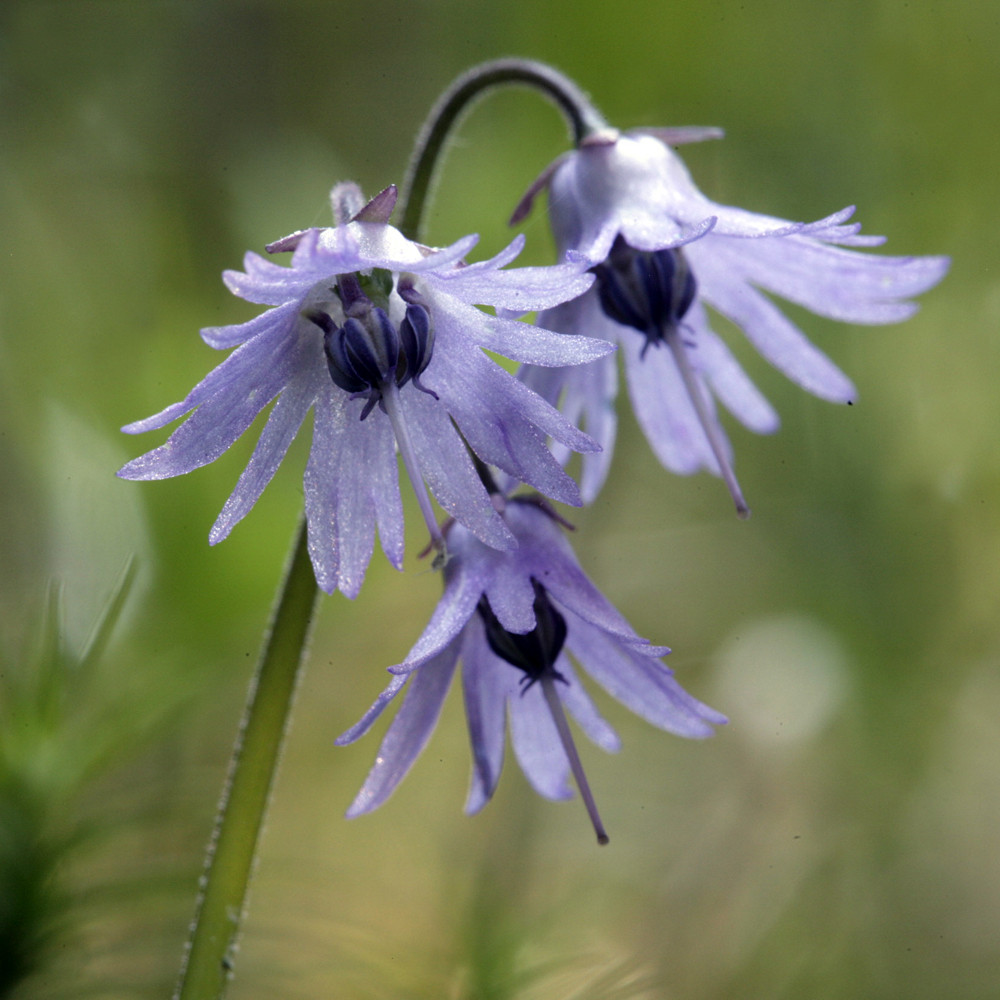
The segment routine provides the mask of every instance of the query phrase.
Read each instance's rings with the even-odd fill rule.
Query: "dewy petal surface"
[[[589,288],[593,280],[582,260],[551,267],[504,270],[524,245],[521,237],[492,259],[469,265],[464,259],[478,239],[470,235],[438,251],[411,241],[381,219],[392,205],[390,191],[383,206],[336,228],[302,230],[271,245],[274,250],[292,250],[290,267],[248,252],[243,271],[225,271],[224,284],[238,296],[269,309],[244,323],[201,330],[206,344],[231,353],[180,402],[123,429],[132,434],[159,428],[186,416],[164,444],[125,465],[118,475],[133,479],[161,479],[189,472],[221,456],[268,406],[272,407],[252,456],[211,531],[210,542],[221,541],[251,509],[274,474],[311,409],[313,438],[303,479],[310,555],[320,587],[354,597],[360,590],[378,534],[387,557],[397,568],[402,565],[404,532],[396,452],[396,431],[409,440],[404,454],[429,524],[434,527],[425,483],[443,508],[488,545],[508,549],[516,543],[486,494],[465,444],[482,448],[481,460],[563,501],[580,503],[579,490],[545,446],[549,434],[570,448],[588,450],[599,446],[492,360],[486,349],[549,365],[571,365],[602,356],[614,347],[588,338],[571,338],[486,313],[474,306],[530,311],[564,301]],[[381,396],[393,372],[368,365],[364,379],[340,371],[334,383],[324,342],[350,321],[354,337],[364,337],[366,310],[380,309],[388,337],[416,302],[424,320],[419,336],[411,331],[408,350],[420,352],[418,377],[397,368],[398,412],[404,422],[393,427]],[[390,281],[377,308],[362,289],[380,287]],[[345,301],[359,313],[345,319]]]

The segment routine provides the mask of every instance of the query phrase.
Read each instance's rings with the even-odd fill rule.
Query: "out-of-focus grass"
[[[72,648],[112,587],[124,552],[136,551],[140,581],[86,705],[65,723],[130,749],[72,800],[47,797],[37,808],[61,830],[99,830],[47,883],[64,895],[62,937],[19,996],[165,996],[173,982],[229,747],[300,500],[304,440],[233,538],[210,550],[205,536],[253,446],[252,434],[216,464],[180,481],[140,485],[113,480],[116,465],[163,438],[124,439],[115,428],[179,399],[218,359],[195,330],[252,316],[219,282],[219,272],[285,232],[326,221],[327,187],[350,176],[371,192],[402,178],[410,140],[435,94],[471,62],[513,52],[552,61],[578,79],[617,125],[721,124],[729,137],[683,153],[709,195],[772,214],[813,219],[854,201],[867,231],[889,234],[888,253],[951,253],[954,270],[907,325],[859,330],[797,315],[812,338],[858,381],[860,405],[842,410],[803,396],[734,339],[733,347],[784,417],[780,435],[760,440],[732,427],[740,474],[755,514],[747,525],[733,519],[721,486],[708,476],[679,480],[656,466],[627,414],[609,488],[591,510],[571,514],[584,566],[643,634],[674,647],[670,662],[686,686],[731,716],[730,726],[707,744],[689,744],[650,730],[597,694],[626,745],[616,758],[582,751],[613,840],[597,852],[579,805],[536,801],[513,766],[481,816],[460,815],[470,759],[457,697],[412,775],[380,813],[348,823],[341,816],[373,759],[378,738],[340,750],[331,741],[365,709],[425,623],[439,583],[412,555],[402,577],[376,561],[359,601],[325,600],[265,839],[232,997],[645,997],[978,998],[994,987],[1000,873],[993,844],[1000,804],[997,770],[1000,459],[998,424],[997,138],[996,15],[990,3],[631,3],[287,3],[115,4],[10,0],[0,13],[0,218],[6,240],[0,279],[0,624],[6,649],[22,649],[29,609],[58,573]],[[484,256],[504,244],[509,208],[564,142],[556,113],[528,94],[510,93],[477,107],[456,141],[429,218],[429,239],[442,242],[479,230]],[[152,741],[132,735],[133,716],[179,704]],[[530,262],[543,263],[550,245],[541,210],[526,223]]]

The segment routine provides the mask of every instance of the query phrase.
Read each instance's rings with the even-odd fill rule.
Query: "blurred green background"
[[[994,995],[1000,965],[998,556],[1000,552],[998,137],[1000,12],[992,0],[895,0],[646,2],[418,0],[391,2],[6,2],[0,12],[0,652],[0,938],[0,994],[20,997],[167,997],[172,987],[231,741],[301,500],[302,440],[252,514],[223,545],[209,549],[206,534],[253,447],[253,433],[211,467],[169,483],[120,483],[114,469],[164,437],[124,438],[116,428],[179,399],[218,360],[196,331],[253,315],[218,280],[244,253],[297,228],[328,222],[328,187],[352,177],[370,193],[402,180],[412,138],[437,93],[471,63],[511,53],[551,61],[579,81],[615,125],[719,124],[728,139],[684,150],[695,177],[711,198],[790,218],[813,219],[855,202],[866,232],[889,234],[888,253],[950,253],[953,272],[904,326],[853,329],[795,313],[813,339],[857,380],[860,405],[837,409],[804,395],[737,342],[738,355],[784,417],[781,434],[761,439],[732,427],[740,474],[755,517],[738,523],[720,483],[707,476],[680,480],[658,467],[626,414],[612,481],[594,508],[574,515],[576,548],[588,572],[642,633],[674,647],[670,662],[688,689],[732,717],[711,742],[690,744],[653,730],[598,694],[626,745],[617,757],[582,749],[613,843],[597,850],[580,804],[540,801],[510,762],[493,803],[473,819],[461,815],[470,759],[457,690],[430,746],[395,797],[375,815],[348,822],[341,816],[370,766],[382,729],[347,750],[334,747],[421,631],[439,586],[413,554],[403,575],[376,558],[360,600],[325,599],[271,812],[233,986],[233,1000],[257,998],[976,998]],[[439,244],[477,230],[484,255],[510,239],[504,221],[523,190],[567,141],[559,115],[536,95],[514,90],[483,101],[465,124],[444,170],[426,235]],[[78,658],[131,553],[138,575],[110,645],[96,665]],[[528,220],[529,262],[549,259],[543,212]],[[53,581],[61,589],[57,628],[43,619]]]

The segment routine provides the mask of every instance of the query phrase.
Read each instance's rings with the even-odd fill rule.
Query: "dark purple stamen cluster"
[[[663,343],[674,332],[693,302],[697,287],[694,277],[681,250],[677,248],[648,252],[634,249],[618,236],[606,261],[592,268],[597,278],[597,289],[603,311],[613,320],[636,329],[647,337],[642,354],[653,344]]]
[[[331,377],[336,385],[356,397],[365,397],[367,401],[361,413],[363,421],[377,404],[385,410],[382,400],[383,392],[392,381],[398,388],[410,381],[420,390],[436,398],[437,394],[420,383],[419,377],[429,364],[433,353],[434,335],[428,310],[421,304],[408,304],[402,321],[397,330],[383,309],[366,301],[354,300],[349,307],[350,314],[341,326],[337,326],[329,314],[320,310],[309,312],[307,318],[321,328],[324,334],[324,348]]]
[[[554,665],[563,647],[567,632],[566,620],[553,606],[544,587],[532,578],[535,595],[533,606],[536,620],[535,628],[526,634],[513,633],[506,630],[495,615],[485,594],[480,599],[477,609],[485,625],[487,643],[496,655],[524,672],[526,676],[521,680],[523,693],[546,674],[566,684],[565,678],[554,669]]]

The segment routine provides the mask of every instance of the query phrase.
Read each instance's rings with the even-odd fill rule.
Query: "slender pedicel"
[[[598,844],[603,846],[609,843],[609,837],[603,825],[572,736],[561,701],[555,688],[556,675],[552,672],[546,672],[538,678],[551,715],[570,764],[577,785],[595,831]]]

